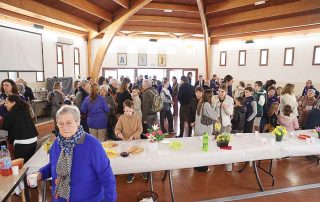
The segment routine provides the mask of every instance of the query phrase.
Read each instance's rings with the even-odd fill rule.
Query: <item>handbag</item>
[[[208,116],[204,114],[204,105],[202,108],[201,120],[201,124],[208,126],[209,125],[213,125],[213,121],[215,121]],[[208,115],[208,112],[207,113]]]

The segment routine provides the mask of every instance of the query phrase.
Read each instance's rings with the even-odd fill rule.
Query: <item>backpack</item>
[[[154,93],[151,89],[150,92],[154,95],[153,100],[152,106],[151,110],[154,112],[158,112],[162,110],[161,109],[163,108],[163,101],[161,97],[158,93]]]
[[[54,96],[54,94],[52,91],[47,97],[47,102],[45,104],[45,108],[51,111],[52,109],[52,105],[54,104],[52,104]]]

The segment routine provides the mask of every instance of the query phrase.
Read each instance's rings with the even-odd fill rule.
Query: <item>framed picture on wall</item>
[[[125,53],[118,53],[117,58],[119,67],[120,66],[126,66],[127,64],[127,54]]]
[[[166,54],[158,54],[158,66],[166,66]]]
[[[147,66],[147,54],[138,54],[138,66]]]

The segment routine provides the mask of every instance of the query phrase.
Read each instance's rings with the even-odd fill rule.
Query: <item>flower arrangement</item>
[[[281,138],[288,133],[285,127],[281,126],[277,126],[272,132],[272,134],[276,136],[276,141],[280,141],[279,142],[283,139]]]
[[[45,141],[43,145],[43,149],[45,150],[48,155],[55,139],[55,135],[53,134],[51,134],[50,138],[46,141]]]
[[[320,126],[316,126],[318,127],[315,127],[315,130],[318,134],[318,138],[320,138]]]
[[[46,152],[48,155],[49,153],[53,143],[53,141],[54,140],[50,139],[48,140],[43,144],[43,148]]]
[[[224,133],[219,135],[216,137],[217,146],[220,147],[228,146],[228,145],[231,140],[231,135],[228,133]]]
[[[163,133],[161,129],[156,125],[157,124],[153,125],[151,129],[147,129],[148,133],[146,133],[146,137],[147,137],[149,142],[158,142],[163,140],[167,134]]]
[[[287,135],[287,131],[285,127],[281,126],[277,126],[272,132],[272,134],[278,136],[282,136]]]
[[[231,135],[228,133],[225,133],[218,135],[216,139],[217,142],[230,142],[231,140]]]

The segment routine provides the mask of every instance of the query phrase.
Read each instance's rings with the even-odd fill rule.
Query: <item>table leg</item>
[[[41,182],[43,182],[42,191],[42,202],[46,202],[46,193],[47,181],[45,180],[43,181]]]
[[[153,179],[152,172],[149,172],[150,186],[150,190],[153,191],[154,191],[153,184]]]
[[[25,200],[26,202],[30,202],[29,187],[27,183],[27,176],[25,175],[23,180],[24,182],[24,187],[25,187],[24,191],[25,195]]]
[[[166,170],[164,175],[162,179],[162,181],[165,181],[168,173],[169,172],[171,171]]]
[[[175,200],[174,196],[174,192],[173,181],[172,174],[171,170],[167,171],[169,172],[169,175],[170,189],[172,202],[176,201]]]
[[[269,170],[269,171],[266,170],[260,166],[260,161],[261,163],[260,159],[257,167],[258,168],[262,170],[262,171],[266,173],[270,176],[271,176],[272,180],[272,186],[274,186],[275,181],[275,177],[273,176],[271,172],[272,172],[273,159],[270,159]]]
[[[241,173],[245,170],[249,163],[248,161],[246,162],[245,163],[241,169],[237,171],[240,173]]]
[[[256,161],[253,161],[253,164],[255,176],[259,187],[261,191],[264,191],[264,188],[261,182],[257,168],[257,166]]]

